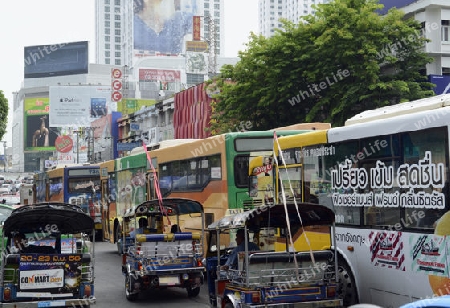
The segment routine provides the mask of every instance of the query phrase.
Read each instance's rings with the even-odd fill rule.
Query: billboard
[[[128,99],[126,98],[121,100],[121,102],[117,104],[117,111],[120,112],[125,115],[126,114],[130,114],[135,112],[142,108],[143,107],[156,105],[157,101],[152,99]]]
[[[49,113],[50,121],[50,126],[63,127],[69,127],[80,126],[84,127],[89,126],[92,121],[105,115],[111,112],[111,86],[53,86],[49,88],[49,94],[51,106]]]
[[[25,143],[24,151],[53,151],[56,149],[54,145],[58,134],[54,130],[50,129],[49,120],[49,98],[25,98],[24,103],[24,137]]]
[[[208,73],[208,63],[207,54],[199,52],[186,52],[186,73],[191,74],[202,74],[204,75]]]
[[[139,81],[142,82],[149,81],[154,82],[158,81],[171,82],[180,82],[181,80],[181,74],[179,70],[174,70],[154,69],[139,69]]]
[[[388,10],[394,7],[400,9],[406,6],[418,1],[419,0],[394,0],[396,1],[390,0],[380,0],[379,3],[384,5],[384,7],[385,8],[381,9],[381,14],[385,14],[389,11]]]
[[[80,41],[82,42],[65,43],[49,45],[28,46],[24,48],[24,78],[37,78],[88,73],[88,65],[89,61],[88,56],[88,41]]]
[[[201,0],[182,0],[150,1],[134,0],[134,12],[133,27],[134,31],[133,36],[135,55],[177,55],[183,52],[185,41],[193,41],[193,17],[203,15],[201,3]]]

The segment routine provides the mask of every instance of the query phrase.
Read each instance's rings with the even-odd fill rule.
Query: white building
[[[422,26],[421,34],[431,41],[426,43],[425,50],[429,56],[433,58],[433,62],[426,66],[426,74],[431,82],[436,84],[435,93],[438,94],[449,93],[450,85],[450,1],[446,0],[404,0],[398,1],[382,0],[379,2],[385,6],[381,13],[386,13],[390,8],[395,7],[403,11],[406,18],[414,18],[420,22]]]
[[[417,20],[422,23],[422,33],[431,41],[426,44],[425,50],[434,60],[433,62],[427,65],[427,75],[433,74],[438,75],[450,75],[450,1],[446,0],[424,0],[414,2],[400,9],[405,12],[406,17],[413,17]]]
[[[282,24],[278,19],[282,18],[298,24],[300,17],[316,13],[315,10],[312,6],[329,2],[329,0],[259,0],[259,30],[262,35],[266,37],[272,36],[277,28],[282,28]]]

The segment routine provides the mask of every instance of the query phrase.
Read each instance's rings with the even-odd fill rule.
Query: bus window
[[[234,159],[234,175],[235,183],[236,187],[243,188],[244,188],[248,187],[249,165],[249,160],[250,156],[248,155],[237,155]]]
[[[416,166],[423,161],[427,151],[430,153],[432,165],[436,166],[435,183],[427,188],[416,188],[412,190],[416,193],[422,191],[430,194],[443,193],[444,204],[440,206],[438,205],[419,208],[406,208],[403,223],[406,227],[415,228],[434,230],[437,220],[450,209],[449,200],[450,196],[449,185],[449,174],[448,170],[449,163],[447,159],[448,155],[447,131],[447,127],[440,127],[414,132],[410,132],[402,134],[404,163],[410,166]],[[442,168],[438,169],[438,164],[442,164]]]

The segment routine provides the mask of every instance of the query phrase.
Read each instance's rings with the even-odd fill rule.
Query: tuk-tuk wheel
[[[126,274],[125,279],[125,285],[126,299],[130,301],[134,301],[138,299],[139,294],[137,293],[132,293],[132,286],[134,285],[135,281],[134,281],[135,279],[130,274]]]
[[[226,303],[224,308],[234,308],[234,305],[230,302],[228,302]]]
[[[195,297],[199,295],[200,291],[200,287],[196,287],[194,288],[188,287],[187,289],[188,297]]]

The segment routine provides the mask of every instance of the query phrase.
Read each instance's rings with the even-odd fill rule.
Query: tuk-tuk
[[[130,301],[136,301],[141,292],[153,289],[162,289],[174,287],[186,289],[188,297],[194,297],[198,295],[204,279],[204,267],[202,263],[204,230],[204,217],[203,206],[198,202],[193,200],[180,198],[165,198],[167,199],[146,201],[140,204],[132,211],[124,215],[123,238],[123,243],[131,243],[123,255],[122,271],[125,276],[125,288],[126,298]],[[164,219],[179,226],[183,221],[184,233],[180,229],[174,230],[164,230]],[[140,229],[138,233],[129,230],[129,223],[135,223],[134,230]],[[143,220],[147,222],[139,227],[138,222]],[[191,225],[192,229],[187,228]]]
[[[303,227],[314,225],[318,225],[334,227],[334,212],[325,206],[309,203],[287,204],[274,204],[257,208],[230,216],[226,216],[208,226],[210,233],[206,265],[210,302],[213,306],[230,308],[243,307],[273,307],[277,306],[290,307],[342,307],[342,300],[338,298],[337,290],[338,284],[337,261],[332,249],[301,252],[297,252],[290,249],[292,243],[289,239],[290,227],[298,226]],[[243,242],[245,249],[237,253],[237,266],[233,268],[224,266],[232,248],[222,247],[220,242],[240,228],[246,238]],[[273,246],[265,244],[269,233],[275,236],[275,232],[266,232],[274,229],[285,235],[286,241],[286,251],[272,251]],[[216,252],[215,256],[211,256],[210,252]],[[264,241],[260,235],[264,233]],[[248,247],[253,247],[251,252]]]
[[[63,203],[55,203],[50,202],[31,205],[25,205],[14,210],[4,223],[2,239],[6,245],[2,245],[1,260],[0,299],[2,307],[56,307],[60,306],[83,307],[88,307],[96,302],[94,295],[94,243],[89,241],[89,237],[94,234],[94,221],[79,206]]]

